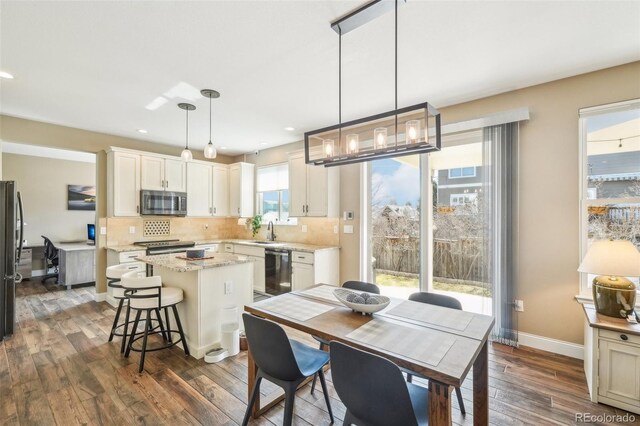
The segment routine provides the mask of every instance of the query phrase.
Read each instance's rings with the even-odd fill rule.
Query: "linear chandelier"
[[[307,164],[322,165],[328,167],[394,157],[438,151],[441,147],[441,121],[439,111],[427,102],[398,109],[398,1],[374,0],[331,23],[331,27],[339,34],[339,91],[338,124],[305,133],[305,160]],[[342,122],[342,36],[389,11],[393,7],[395,14],[395,109],[390,111],[343,123]]]

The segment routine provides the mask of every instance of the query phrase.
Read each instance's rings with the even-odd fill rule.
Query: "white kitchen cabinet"
[[[110,266],[120,264],[127,264],[130,271],[145,271],[146,267],[145,263],[136,260],[138,257],[147,255],[145,250],[139,250],[123,252],[119,252],[109,249],[107,251],[107,265]],[[108,286],[107,291],[106,301],[113,306],[117,308],[119,300],[113,297],[113,288],[109,287]]]
[[[293,250],[291,254],[292,276],[292,291],[302,290],[316,284],[327,284],[337,286],[339,285],[339,249],[335,248],[318,250],[313,253]]]
[[[265,249],[262,247],[249,246],[236,244],[232,246],[234,254],[243,255],[248,256],[254,263],[254,275],[253,279],[254,285],[254,290],[264,293],[266,291],[265,278]]]
[[[219,252],[219,244],[215,243],[213,244],[207,244],[195,245],[192,249],[202,250],[206,251],[204,257],[207,257]]]
[[[640,325],[627,324],[622,321],[608,320],[603,316],[597,316],[592,305],[583,305],[587,320],[585,323],[584,364],[591,401],[614,406],[640,415]]]
[[[253,204],[254,196],[254,164],[240,162],[229,165],[229,215],[233,217],[252,217],[254,213],[254,208]]]
[[[304,152],[296,152],[289,155],[289,194],[290,198],[289,213],[291,217],[307,216],[312,217],[337,217],[339,205],[339,168],[326,168],[322,166],[308,165],[305,162]]]
[[[213,184],[212,176],[213,172],[213,167],[209,164],[191,161],[187,165],[187,216],[203,217],[212,216],[213,212],[212,188]]]
[[[292,291],[297,291],[305,289],[310,287],[315,284],[314,269],[314,265],[296,262],[292,262]]]
[[[213,165],[213,216],[218,217],[225,217],[229,216],[229,169],[227,165]]]
[[[109,216],[140,216],[140,155],[135,153],[121,151],[109,151],[107,154],[107,203]]]
[[[151,156],[143,155],[141,158],[141,189],[148,190],[166,190],[180,192],[186,191],[186,164],[183,160],[165,158],[158,156]]]

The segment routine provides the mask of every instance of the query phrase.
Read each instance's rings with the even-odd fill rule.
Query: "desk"
[[[53,243],[59,251],[59,277],[58,282],[62,285],[66,285],[68,289],[72,285],[91,282],[95,281],[95,246],[84,243]]]
[[[246,306],[244,310],[253,314],[328,340],[335,340],[389,359],[399,366],[416,372],[429,378],[429,425],[434,426],[451,425],[451,397],[453,386],[460,386],[473,365],[473,425],[487,425],[489,408],[488,401],[488,336],[494,324],[493,317],[392,298],[388,307],[372,316],[365,316],[353,312],[336,300],[332,301],[330,297],[316,297],[311,295],[323,293],[317,290],[327,286],[319,285],[307,290],[274,297]],[[415,350],[409,355],[407,347],[418,347],[420,342],[412,341],[410,345],[400,344],[393,350],[385,349],[347,336],[371,321],[384,325],[386,332],[406,337],[416,333],[428,334],[433,348],[441,348],[445,343],[450,346],[443,357],[434,361],[426,350],[424,357],[416,355]],[[305,320],[296,319],[297,305],[310,301],[329,307],[321,313]],[[259,394],[252,414],[255,418],[282,400],[282,395],[270,395],[261,407]],[[253,388],[257,368],[249,349],[248,356],[248,393]],[[407,312],[419,312],[413,316],[406,316]],[[407,333],[407,329],[411,329],[412,333]]]

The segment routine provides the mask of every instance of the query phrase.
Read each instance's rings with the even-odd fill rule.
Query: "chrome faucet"
[[[275,233],[274,232],[274,225],[272,221],[269,221],[267,228],[267,240],[270,241],[275,241],[276,237]]]

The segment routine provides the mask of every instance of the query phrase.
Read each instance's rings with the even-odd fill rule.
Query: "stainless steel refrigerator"
[[[0,341],[14,333],[15,323],[15,285],[21,281],[21,276],[16,272],[22,251],[24,226],[22,202],[14,181],[0,181],[0,235],[2,239],[0,245]]]

